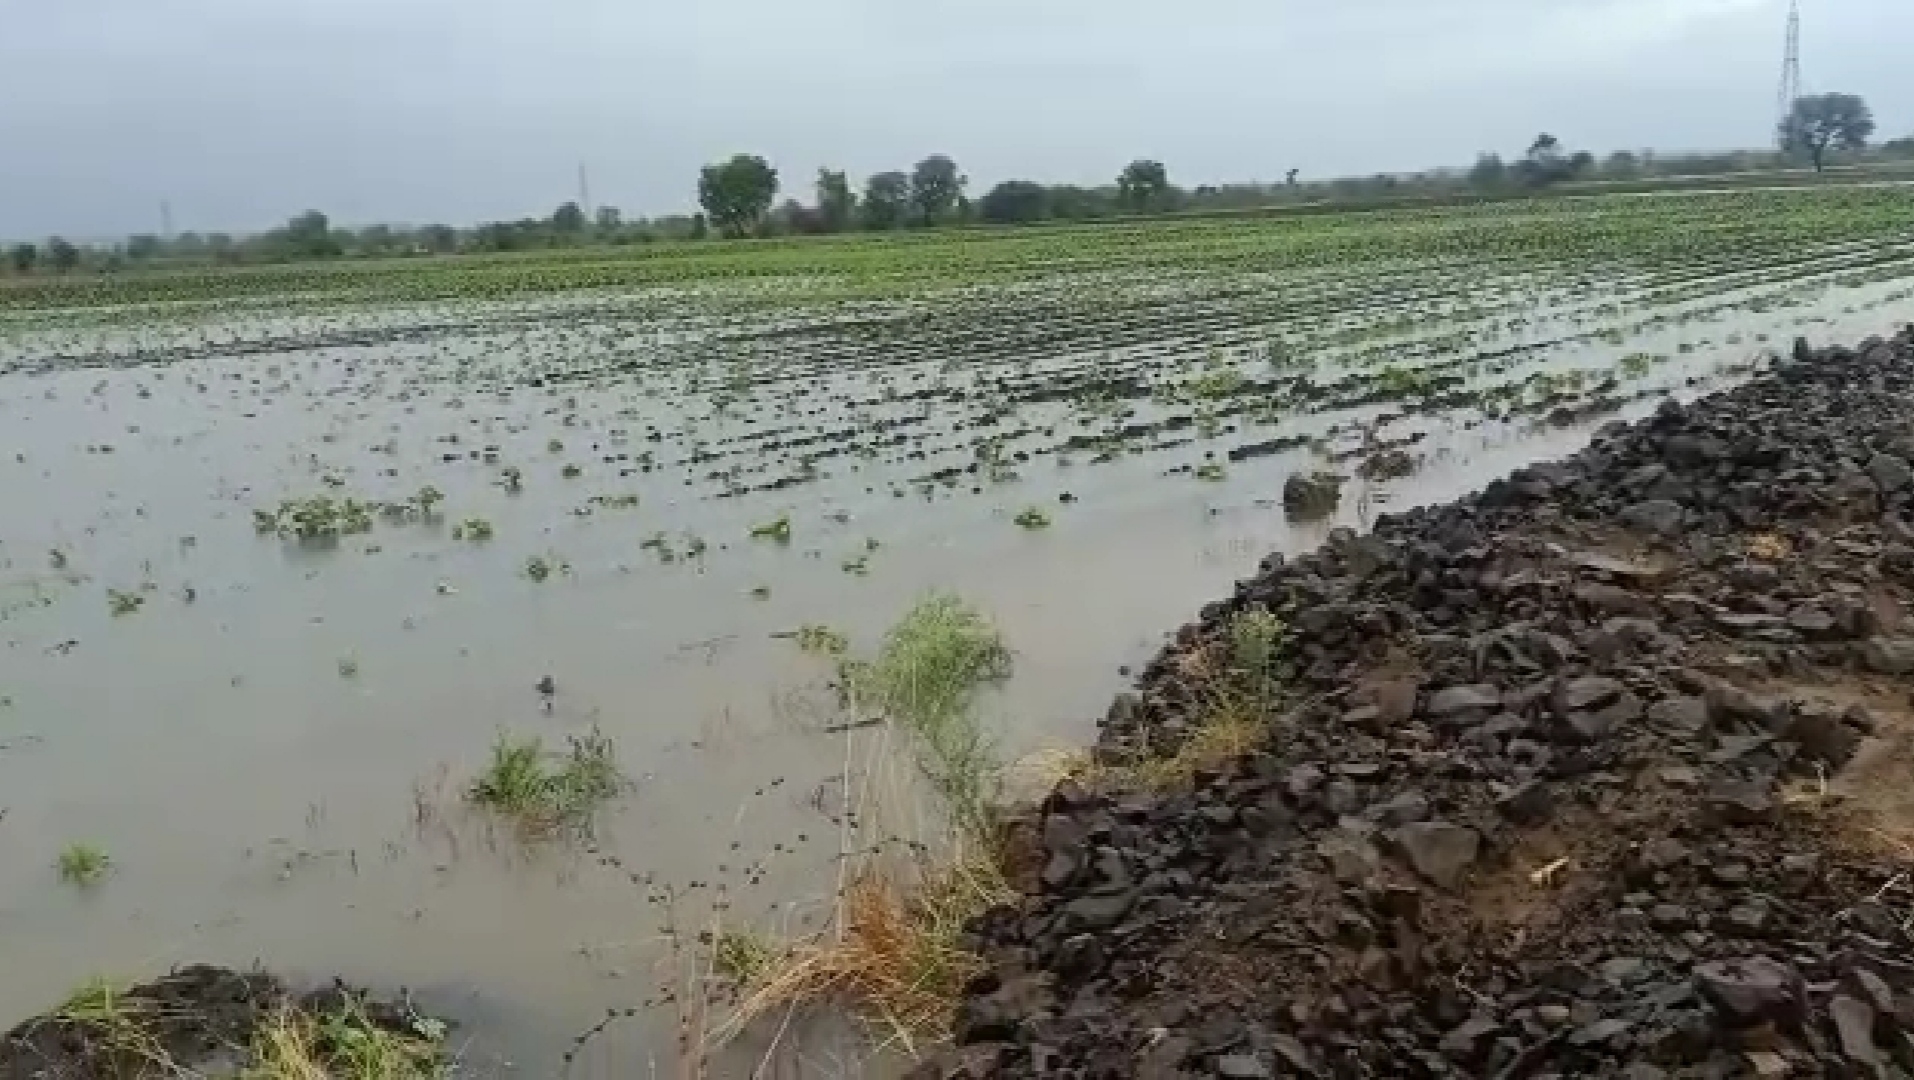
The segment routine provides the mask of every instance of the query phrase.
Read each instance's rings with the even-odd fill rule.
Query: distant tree
[[[623,227],[622,212],[615,206],[600,206],[594,214],[594,223],[596,231],[603,236],[608,236],[616,233]]]
[[[962,196],[967,180],[950,157],[939,154],[925,158],[914,167],[910,182],[910,199],[922,224],[933,225],[950,219]]]
[[[1083,220],[1111,216],[1117,209],[1114,192],[1109,189],[1095,189],[1069,185],[1056,185],[1047,189],[1050,213],[1052,217],[1069,220]]]
[[[1905,137],[1886,141],[1879,146],[1879,152],[1885,156],[1898,159],[1914,158],[1914,137]]]
[[[1828,150],[1859,150],[1865,148],[1876,127],[1871,112],[1863,98],[1839,92],[1801,97],[1781,125],[1780,142],[1785,151],[1807,154],[1817,172],[1824,169]]]
[[[1291,168],[1287,172],[1285,180],[1286,186],[1293,188],[1297,186],[1298,182],[1299,169],[1295,168]]]
[[[1586,151],[1578,151],[1569,157],[1566,164],[1567,173],[1571,176],[1581,176],[1592,170],[1595,165],[1595,160],[1592,154]]]
[[[240,260],[239,248],[233,237],[229,234],[216,232],[206,235],[206,248],[217,263],[234,263]]]
[[[734,237],[745,236],[760,222],[773,203],[779,188],[778,173],[764,158],[753,155],[740,154],[723,163],[706,166],[701,173],[698,188],[699,201],[707,219],[725,235]]]
[[[75,246],[63,238],[55,236],[49,239],[46,245],[48,259],[55,271],[64,274],[76,268],[80,260],[80,252]]]
[[[707,238],[709,231],[709,224],[707,216],[703,213],[692,215],[687,232],[688,238],[694,240],[703,240]]]
[[[429,252],[441,254],[455,252],[458,245],[457,230],[446,224],[432,224],[421,227],[418,231],[418,242]]]
[[[341,246],[332,233],[328,216],[317,210],[309,210],[291,219],[279,232],[287,255],[293,258],[327,258],[341,254]]]
[[[875,174],[867,181],[859,209],[866,228],[879,230],[899,228],[909,219],[911,203],[911,178],[901,172],[892,171]]]
[[[1507,179],[1508,169],[1499,155],[1488,153],[1480,155],[1468,174],[1468,184],[1475,189],[1490,190],[1503,186]]]
[[[15,272],[19,274],[28,274],[32,272],[39,257],[39,251],[36,245],[22,242],[13,246],[8,253],[9,260]]]
[[[1549,133],[1543,132],[1534,139],[1525,155],[1529,161],[1540,163],[1552,161],[1560,156],[1560,139]]]
[[[1161,207],[1170,186],[1166,168],[1158,161],[1139,159],[1127,165],[1117,179],[1117,197],[1120,204],[1128,210],[1141,211]]]
[[[1023,180],[1012,180],[999,183],[979,200],[978,213],[983,221],[994,224],[1022,224],[1042,220],[1050,215],[1049,192],[1042,184]]]
[[[125,246],[126,259],[134,261],[142,261],[154,258],[161,252],[162,242],[158,236],[151,234],[136,234],[129,237]]]
[[[584,232],[586,224],[586,215],[576,202],[568,201],[559,206],[551,216],[551,225],[554,231],[563,235],[574,236]]]
[[[1641,162],[1637,155],[1622,149],[1611,154],[1602,162],[1601,171],[1604,176],[1617,179],[1628,179],[1639,175],[1641,168]]]
[[[815,184],[817,206],[822,226],[827,232],[841,232],[850,228],[856,211],[856,196],[851,188],[846,172],[820,168]]]

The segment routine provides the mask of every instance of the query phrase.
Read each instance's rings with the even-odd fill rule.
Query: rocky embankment
[[[1170,795],[1100,791],[1066,780],[1040,808],[1040,852],[1022,904],[994,912],[974,928],[974,944],[992,965],[959,1009],[956,1048],[922,1069],[926,1076],[1232,1077],[1914,1076],[1914,731],[1914,626],[1914,329],[1851,349],[1798,346],[1766,376],[1686,407],[1670,402],[1643,423],[1605,426],[1578,456],[1521,470],[1466,501],[1391,517],[1290,563],[1276,557],[1179,635],[1106,719],[1099,754],[1111,764],[1173,753],[1203,720],[1205,663],[1239,611],[1263,606],[1288,625],[1289,700],[1265,744]]]

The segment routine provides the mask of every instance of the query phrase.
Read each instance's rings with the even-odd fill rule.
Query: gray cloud
[[[1551,129],[1573,147],[1693,149],[1756,145],[1766,140],[1779,61],[1783,0],[1349,0],[1204,0],[1178,5],[1127,0],[889,0],[274,0],[0,0],[0,235],[109,235],[156,227],[159,201],[170,199],[180,228],[256,229],[313,205],[344,221],[469,221],[544,212],[571,194],[577,162],[589,162],[596,199],[642,213],[686,209],[697,165],[741,149],[767,154],[801,196],[820,164],[867,174],[941,150],[959,159],[979,187],[1010,176],[1098,183],[1137,154],[1161,157],[1183,183],[1409,169],[1470,160],[1479,149],[1518,152],[1536,130]],[[1896,52],[1914,37],[1914,7],[1903,0],[1817,0],[1807,15],[1807,76],[1812,88],[1864,93],[1888,136],[1914,130],[1914,89]]]

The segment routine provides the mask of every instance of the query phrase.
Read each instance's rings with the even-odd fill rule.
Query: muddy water
[[[1004,410],[981,389],[1008,371],[914,359],[849,374],[690,370],[667,363],[672,346],[709,339],[699,318],[573,322],[562,312],[505,330],[486,308],[452,320],[438,304],[401,340],[233,355],[217,341],[268,340],[286,327],[244,321],[174,336],[201,344],[169,363],[137,363],[128,346],[158,338],[118,329],[94,343],[120,359],[98,368],[65,361],[0,376],[0,640],[0,1017],[37,1012],[84,978],[207,960],[413,987],[468,1021],[463,1049],[477,1072],[551,1076],[570,1040],[609,1010],[639,1006],[674,977],[647,891],[577,848],[526,849],[463,810],[458,797],[500,731],[562,737],[601,727],[638,783],[601,822],[601,851],[682,896],[679,919],[702,919],[719,884],[737,899],[733,918],[803,927],[826,903],[841,753],[820,663],[777,635],[808,623],[834,626],[866,646],[928,589],[953,590],[991,613],[1018,654],[1017,677],[985,706],[1012,753],[1085,742],[1108,698],[1171,629],[1271,551],[1299,551],[1378,512],[1457,496],[1524,462],[1569,451],[1599,422],[1649,411],[1663,392],[1691,397],[1741,376],[1769,338],[1858,336],[1888,328],[1891,282],[1818,289],[1791,308],[1723,312],[1606,341],[1559,344],[1473,377],[1478,383],[1613,364],[1634,350],[1666,357],[1630,380],[1621,409],[1568,426],[1458,412],[1400,417],[1388,406],[1285,417],[1272,432],[1320,435],[1319,446],[1231,464],[1219,482],[1197,481],[1186,470],[1251,431],[1128,450],[1103,465],[1054,451],[1071,409],[1048,401]],[[1335,520],[1292,526],[1274,500],[1285,476],[1351,444],[1362,425],[1390,438],[1421,431],[1419,472],[1384,484],[1353,482]],[[323,548],[255,531],[254,510],[312,494],[402,500],[430,484],[445,497],[433,520],[391,522]],[[616,1027],[580,1059],[579,1075],[629,1075],[631,1061],[673,1061],[671,1015],[661,1010]],[[81,893],[57,880],[55,855],[79,839],[106,847],[116,867],[104,885]],[[987,437],[1030,458],[944,484],[916,482],[938,468],[973,460]],[[10,343],[14,361],[90,347],[85,331]],[[1195,331],[1158,344],[1191,364],[1211,346]],[[790,544],[751,539],[750,528],[786,513]],[[1026,532],[1010,519],[1030,505],[1045,508],[1053,527]],[[473,517],[496,528],[484,543],[454,536]],[[942,383],[975,391],[914,399],[905,390]],[[823,457],[791,446],[821,447],[857,442],[861,452]],[[389,309],[346,325],[407,326]],[[891,420],[911,435],[900,445],[872,439]],[[141,598],[136,611],[114,614],[111,590]],[[557,568],[543,583],[524,573],[533,557]],[[1558,336],[1542,319],[1523,332],[1538,343]]]

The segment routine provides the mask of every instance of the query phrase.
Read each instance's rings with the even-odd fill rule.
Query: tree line
[[[743,154],[701,168],[696,183],[698,213],[627,219],[615,206],[588,209],[567,201],[548,215],[460,228],[449,225],[337,227],[321,211],[306,211],[275,229],[244,237],[221,233],[131,236],[119,244],[82,247],[61,238],[11,245],[0,267],[17,275],[119,269],[159,262],[254,263],[539,250],[723,237],[738,238],[931,228],[971,224],[1012,225],[1185,212],[1242,210],[1312,203],[1359,203],[1397,198],[1536,192],[1567,183],[1642,181],[1674,176],[1706,176],[1771,170],[1799,163],[1821,170],[1833,161],[1914,160],[1914,137],[1869,147],[1875,123],[1866,102],[1854,95],[1831,93],[1802,97],[1780,126],[1776,150],[1669,156],[1621,151],[1599,158],[1585,151],[1571,151],[1552,133],[1539,134],[1517,158],[1483,153],[1471,168],[1305,181],[1294,168],[1275,183],[1178,186],[1160,160],[1134,159],[1106,184],[1087,186],[1006,179],[972,199],[969,179],[949,155],[931,154],[910,169],[878,172],[855,184],[843,170],[820,169],[809,185],[810,203],[786,196],[779,171],[762,156]]]

